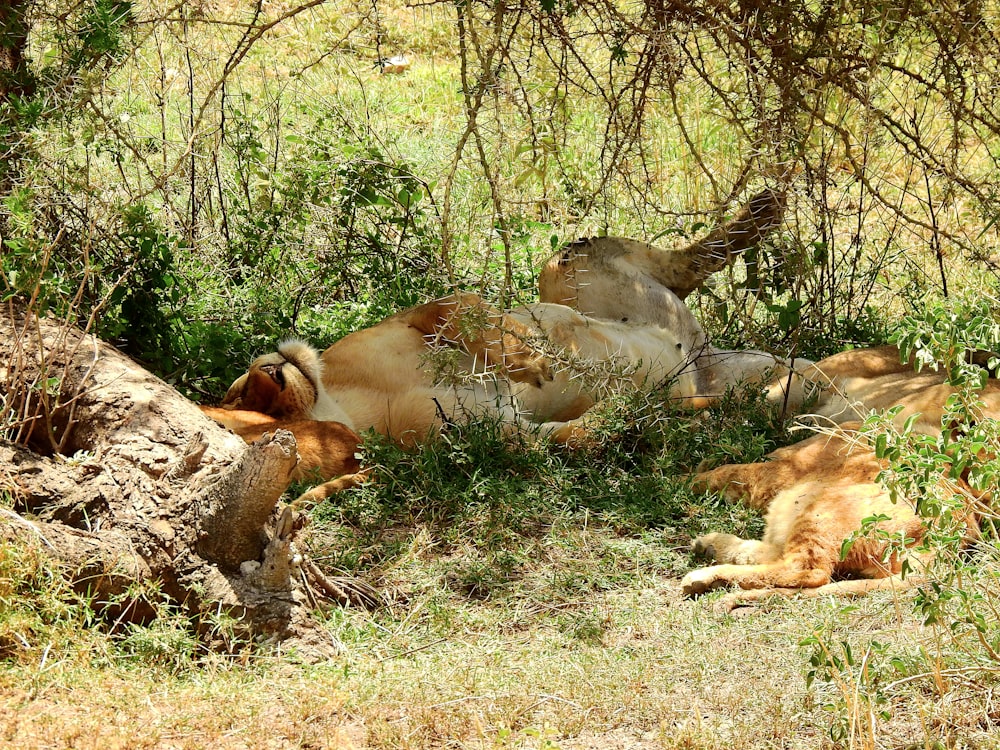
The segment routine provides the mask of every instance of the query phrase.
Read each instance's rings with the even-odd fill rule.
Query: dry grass
[[[710,601],[681,601],[674,578],[645,576],[641,585],[625,586],[560,607],[519,600],[496,604],[430,596],[390,612],[337,611],[327,626],[344,647],[339,658],[318,666],[297,664],[293,655],[258,655],[241,661],[209,656],[168,670],[123,657],[121,646],[106,636],[86,635],[84,649],[49,653],[43,663],[18,658],[0,673],[0,743],[11,748],[334,748],[622,748],[709,748],[934,747],[988,747],[998,721],[991,688],[955,680],[936,686],[933,676],[902,683],[888,694],[891,718],[877,720],[869,741],[832,741],[838,689],[820,681],[807,688],[804,676],[805,652],[798,643],[816,631],[832,641],[849,640],[859,651],[872,642],[890,643],[898,654],[918,654],[934,634],[909,615],[909,604],[874,595],[849,610],[831,601],[776,601],[733,617],[714,614]]]

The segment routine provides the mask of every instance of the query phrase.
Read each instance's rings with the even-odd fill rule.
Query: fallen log
[[[334,647],[310,615],[317,592],[324,593],[327,581],[317,581],[314,591],[295,540],[300,527],[291,511],[277,512],[279,500],[289,484],[297,459],[294,435],[281,429],[249,444],[203,415],[196,405],[117,350],[70,325],[7,307],[0,315],[0,409],[0,426],[6,427],[0,445],[0,493],[10,496],[13,508],[0,514],[0,543],[34,545],[59,562],[73,585],[117,617],[140,621],[155,615],[153,603],[132,596],[149,584],[192,617],[192,623],[208,632],[208,616],[224,612],[237,620],[240,637],[292,642],[316,658],[330,654]]]

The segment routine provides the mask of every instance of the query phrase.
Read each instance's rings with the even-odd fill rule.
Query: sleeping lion
[[[233,431],[248,443],[253,443],[267,433],[285,429],[295,436],[298,460],[291,476],[292,481],[313,483],[312,487],[298,497],[293,505],[297,507],[316,503],[343,489],[360,484],[367,479],[367,470],[361,467],[360,455],[362,439],[356,432],[339,422],[304,419],[283,419],[252,411],[201,406],[202,413]]]
[[[714,558],[718,564],[690,572],[681,582],[683,594],[693,596],[718,587],[737,586],[745,590],[722,599],[722,609],[777,593],[816,596],[828,594],[855,595],[878,589],[906,587],[919,579],[919,571],[928,559],[913,552],[907,563],[918,573],[902,578],[904,560],[895,551],[890,555],[884,536],[904,541],[908,550],[918,546],[927,529],[915,510],[915,498],[900,498],[895,502],[877,477],[885,466],[859,431],[859,420],[872,412],[901,407],[893,422],[899,427],[910,417],[913,430],[931,435],[940,433],[945,402],[955,390],[946,384],[942,372],[915,372],[911,363],[902,362],[895,346],[845,352],[817,362],[814,371],[827,388],[814,409],[823,420],[840,425],[793,445],[775,451],[759,463],[723,466],[697,475],[695,488],[717,491],[767,513],[763,540],[744,540],[731,534],[712,533],[694,540],[693,551]],[[965,526],[966,539],[976,539],[981,514],[991,497],[970,487],[964,478],[940,477],[937,490],[962,500],[959,522]],[[981,394],[984,417],[1000,418],[1000,381],[990,379]],[[842,545],[862,529],[865,519],[884,517],[876,526],[880,533],[863,535],[841,556]]]
[[[775,226],[783,208],[783,197],[769,191],[755,198],[736,217],[701,240],[679,251],[666,251],[632,240],[604,237],[573,244],[546,264],[540,283],[541,302],[506,311],[496,310],[474,294],[459,293],[405,310],[376,325],[345,336],[320,354],[301,341],[283,342],[277,352],[260,357],[229,389],[222,407],[260,412],[279,418],[339,421],[359,433],[372,429],[407,447],[432,439],[449,423],[486,417],[497,419],[505,429],[534,431],[554,441],[572,443],[586,434],[585,414],[600,400],[620,389],[650,390],[666,386],[670,397],[699,407],[737,383],[760,384],[774,404],[795,409],[805,399],[804,385],[793,371],[810,365],[805,359],[790,363],[763,352],[726,352],[714,349],[682,299],[698,284]]]

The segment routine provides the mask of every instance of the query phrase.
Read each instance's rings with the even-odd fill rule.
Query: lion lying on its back
[[[638,329],[613,321],[589,320],[566,306],[535,304],[499,314],[474,295],[463,294],[437,300],[397,314],[375,326],[348,335],[320,354],[300,341],[284,342],[278,352],[259,357],[227,393],[222,407],[258,411],[280,418],[338,421],[358,431],[373,429],[407,447],[427,440],[448,423],[491,416],[511,430],[536,429],[556,440],[571,434],[574,424],[604,393],[622,387],[642,388],[672,382],[671,395],[692,400],[698,395],[698,379],[683,342],[670,340],[667,332]],[[435,371],[435,354],[455,369],[453,373]]]
[[[506,430],[532,430],[557,442],[574,442],[587,434],[585,413],[606,395],[621,388],[645,390],[669,386],[669,396],[698,407],[737,383],[759,383],[775,404],[795,407],[804,399],[799,379],[790,378],[788,363],[761,352],[723,352],[713,349],[681,296],[776,224],[784,203],[779,196],[768,191],[752,201],[736,218],[686,249],[667,252],[641,242],[604,237],[575,244],[549,261],[540,281],[543,302],[499,312],[473,294],[456,294],[400,312],[376,325],[348,335],[319,355],[301,342],[285,342],[277,352],[258,358],[228,391],[222,406],[262,412],[276,417],[339,421],[360,432],[372,429],[407,447],[433,438],[449,423],[485,417],[497,419]]]

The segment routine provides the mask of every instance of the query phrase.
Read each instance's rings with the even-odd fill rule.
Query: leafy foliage
[[[178,239],[167,236],[158,228],[148,208],[134,204],[123,211],[117,257],[107,257],[109,263],[100,269],[95,278],[98,284],[107,276],[123,278],[107,292],[106,302],[108,314],[97,327],[97,334],[116,343],[121,349],[148,363],[162,373],[179,357],[174,348],[184,322],[176,313],[184,291],[177,278],[174,263]]]
[[[878,719],[888,721],[891,694],[885,685],[944,670],[952,662],[970,680],[989,677],[1000,660],[1000,629],[994,616],[997,597],[996,572],[1000,559],[1000,536],[991,502],[1000,488],[1000,421],[984,416],[980,394],[987,381],[987,368],[995,370],[1000,340],[996,300],[984,295],[966,300],[930,306],[924,314],[905,318],[895,336],[903,357],[913,356],[918,368],[943,369],[956,392],[946,402],[939,429],[929,433],[916,427],[919,414],[907,419],[899,430],[893,425],[899,409],[867,419],[865,429],[878,457],[888,462],[880,477],[898,502],[911,502],[927,528],[919,548],[934,555],[913,605],[925,624],[935,630],[937,646],[920,654],[900,653],[887,644],[871,642],[860,657],[847,642],[834,643],[819,630],[800,644],[811,652],[807,680],[821,679],[839,687],[839,700],[830,705],[836,716],[830,735],[836,742],[857,735],[874,744]],[[914,540],[881,535],[887,554],[902,554]],[[845,541],[845,553],[857,538],[878,533],[879,517],[868,518],[856,537]],[[917,575],[904,561],[904,574]],[[968,353],[986,353],[985,357],[970,357]]]

